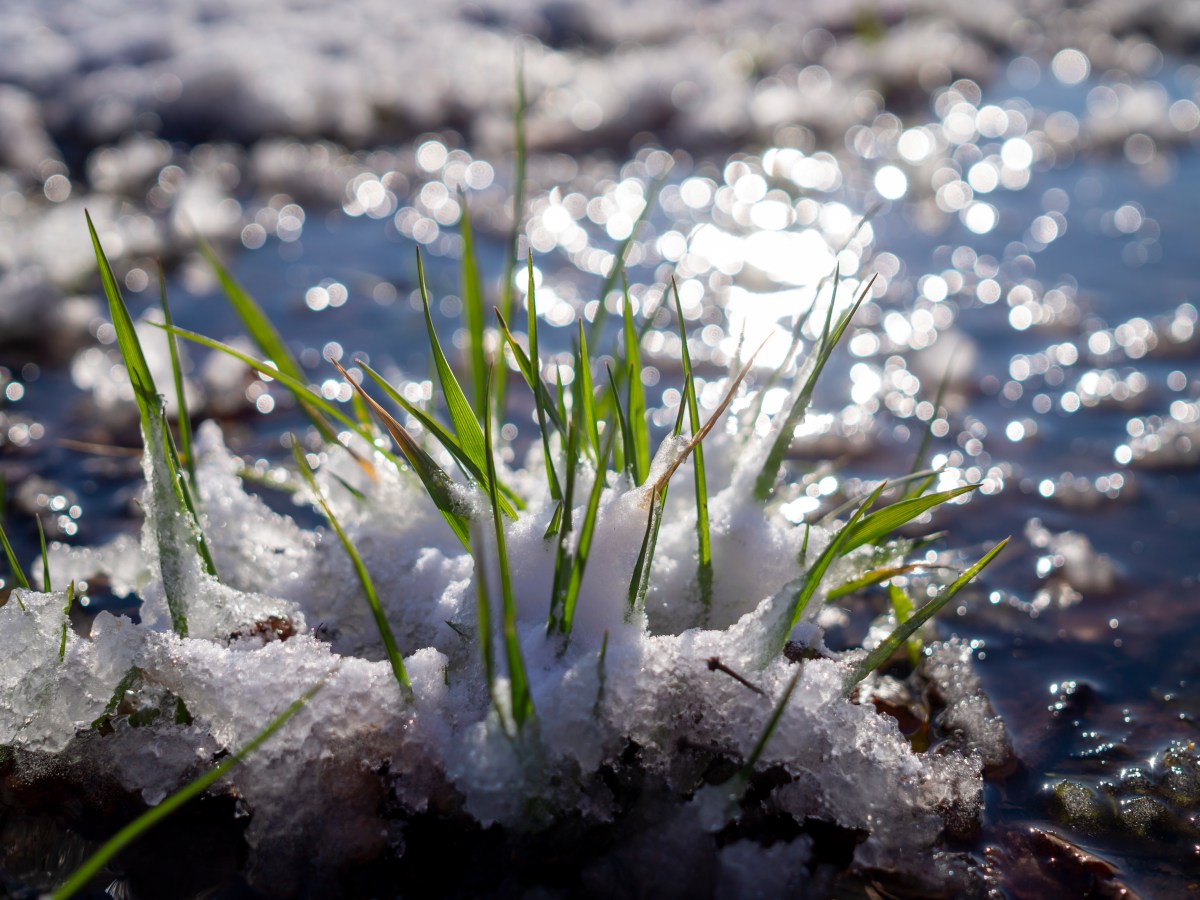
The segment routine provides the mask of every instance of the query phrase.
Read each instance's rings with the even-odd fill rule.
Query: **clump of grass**
[[[312,389],[277,329],[204,243],[200,247],[265,360],[173,325],[162,289],[163,312],[180,403],[181,439],[189,465],[192,453],[175,339],[181,337],[236,357],[290,392],[327,445],[340,444],[331,423],[339,423],[418,483],[475,563],[477,632],[490,699],[510,735],[537,734],[535,701],[521,645],[506,527],[530,513],[526,500],[503,482],[497,469],[495,431],[505,412],[504,367],[487,358],[482,286],[469,209],[462,198],[462,280],[470,399],[436,335],[422,258],[417,253],[417,273],[427,340],[444,408],[442,417],[416,404],[364,362],[360,370],[392,402],[419,423],[427,438],[415,436],[336,360],[330,360],[353,390],[354,418]],[[556,385],[547,384],[540,355],[532,255],[528,253],[527,350],[510,329],[516,236],[495,312],[502,340],[532,396],[552,510],[543,532],[555,561],[545,636],[565,650],[570,641],[606,488],[611,484],[635,486],[647,509],[646,526],[625,594],[630,617],[645,605],[671,477],[690,456],[693,461],[696,528],[695,622],[706,624],[717,586],[704,441],[734,399],[755,362],[756,350],[730,381],[722,401],[703,424],[679,291],[673,290],[681,344],[682,392],[667,463],[651,480],[651,443],[640,344],[649,316],[639,329],[626,283],[618,340],[604,379],[594,378],[591,348],[601,340],[606,297],[618,279],[624,246],[601,290],[599,310],[590,329],[580,322],[572,351],[574,376],[568,391],[560,370]],[[804,574],[791,585],[769,638],[774,659],[818,597],[830,601],[898,577],[916,567],[902,558],[911,545],[894,537],[897,531],[928,512],[977,488],[978,484],[929,494],[930,473],[914,473],[895,484],[911,485],[891,504],[874,509],[889,489],[886,481],[848,508],[853,510],[813,561],[808,560],[808,523],[797,562]],[[186,476],[126,308],[89,219],[101,276],[138,405],[146,448],[155,465],[154,503],[186,522],[211,575],[216,573],[203,538]],[[812,401],[815,385],[874,282],[868,279],[849,308],[837,313],[839,273],[835,270],[830,305],[807,371],[785,413],[776,417],[773,435],[754,481],[753,496],[767,506],[796,431]],[[846,694],[904,646],[914,666],[920,649],[913,635],[1005,548],[1005,539],[918,610],[894,580],[888,585],[897,625],[885,641],[851,665],[845,680]],[[214,782],[270,736],[313,695],[315,687],[235,755],[117,834],[56,896],[65,896],[82,886],[123,846]],[[294,463],[351,560],[403,695],[413,696],[402,658],[365,564],[323,496],[298,440],[293,439]],[[793,674],[735,780],[743,790],[794,695],[803,664]],[[836,561],[867,545],[876,548],[870,570],[831,588],[825,583]],[[175,631],[187,634],[179,576],[165,554],[163,576]],[[441,444],[468,483],[458,484],[425,447],[425,440]],[[599,644],[596,717],[604,700],[608,632]],[[523,123],[517,116],[517,225],[524,166]],[[509,696],[498,695],[497,648],[503,649]],[[10,546],[0,532],[16,581],[28,587]],[[489,578],[493,545],[500,602],[494,603]],[[580,512],[576,503],[587,468],[592,478]],[[478,503],[463,502],[464,488],[476,490]],[[171,546],[160,524],[159,545]],[[808,318],[798,316],[796,336]],[[355,455],[369,473],[371,462]]]

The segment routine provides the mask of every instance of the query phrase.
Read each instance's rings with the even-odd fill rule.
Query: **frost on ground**
[[[797,561],[803,531],[752,502],[742,470],[711,500],[716,576],[711,610],[694,599],[694,506],[685,488],[672,491],[644,612],[627,610],[627,586],[647,516],[644,491],[618,480],[607,485],[570,642],[545,635],[554,549],[543,537],[550,498],[535,499],[508,532],[519,628],[537,719],[517,733],[506,711],[507,681],[499,676],[490,698],[478,643],[476,567],[414,480],[378,458],[373,482],[347,452],[328,453],[317,480],[366,562],[413,682],[411,700],[399,690],[347,557],[333,534],[304,529],[244,490],[215,424],[199,431],[199,473],[205,530],[222,582],[205,574],[187,539],[148,490],[142,545],[125,539],[95,550],[54,546],[49,555],[54,585],[100,574],[143,599],[140,623],[101,612],[85,638],[63,629],[65,594],[18,591],[0,610],[0,641],[14,649],[0,660],[0,745],[13,747],[27,772],[55,757],[100,770],[152,804],[211,764],[215,754],[243,746],[306,689],[324,680],[324,688],[286,727],[226,777],[249,813],[247,878],[272,892],[286,893],[312,872],[328,873],[402,848],[405,817],[426,812],[534,834],[567,817],[598,828],[616,823],[624,836],[585,868],[585,886],[631,877],[666,894],[692,891],[751,897],[804,882],[813,842],[798,829],[817,819],[859,836],[854,865],[944,883],[956,866],[936,849],[943,830],[969,831],[981,813],[983,765],[1004,741],[1003,728],[972,690],[968,656],[955,648],[942,651],[936,677],[962,720],[982,723],[977,734],[946,753],[915,754],[893,719],[846,697],[847,660],[824,652],[820,628],[806,618],[790,635],[820,653],[794,663],[774,648],[783,612],[803,573]],[[799,667],[797,686],[748,784],[736,776]],[[763,816],[793,823],[780,840],[717,839],[717,833]],[[724,433],[712,438],[713,459],[755,459],[760,451]],[[182,587],[189,637],[172,633],[165,595]],[[522,488],[539,484],[540,447],[528,469],[507,475]],[[754,684],[758,692],[708,665],[713,656]],[[815,527],[808,542],[810,561],[831,538]],[[852,554],[837,564],[849,578],[866,563]],[[159,542],[174,530],[170,562]],[[619,789],[636,774],[639,793]]]

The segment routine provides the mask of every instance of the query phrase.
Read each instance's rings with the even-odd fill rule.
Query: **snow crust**
[[[328,871],[371,857],[398,840],[378,814],[383,804],[414,813],[444,803],[448,786],[461,810],[481,824],[540,829],[570,811],[604,823],[619,813],[619,802],[599,776],[633,746],[640,767],[676,792],[658,848],[674,855],[703,844],[739,814],[737,782],[700,787],[703,768],[714,758],[745,759],[800,664],[797,686],[758,767],[778,767],[789,776],[762,803],[802,823],[813,816],[868,834],[855,857],[866,868],[902,868],[934,844],[952,817],[975,822],[981,805],[981,766],[994,755],[996,727],[988,716],[976,745],[941,755],[916,755],[891,719],[846,698],[847,663],[830,657],[793,664],[773,648],[787,600],[798,584],[801,530],[752,501],[739,471],[712,500],[716,580],[708,627],[696,598],[694,504],[685,486],[671,492],[653,571],[650,611],[629,613],[625,592],[646,520],[645,491],[622,482],[606,487],[571,641],[545,636],[553,549],[542,538],[549,497],[536,497],[507,535],[518,606],[518,628],[536,711],[536,724],[516,734],[506,716],[507,680],[501,677],[491,698],[480,660],[475,583],[478,571],[414,481],[379,459],[373,483],[347,453],[333,451],[318,470],[318,481],[370,570],[413,682],[410,701],[397,686],[347,557],[328,531],[304,529],[245,490],[218,428],[209,422],[198,433],[203,524],[222,581],[202,573],[189,529],[172,520],[154,489],[144,495],[147,519],[140,545],[125,538],[97,550],[54,549],[49,557],[55,583],[100,574],[143,598],[140,624],[102,612],[85,639],[68,629],[64,658],[58,660],[65,596],[21,591],[0,610],[0,640],[16,650],[0,660],[0,745],[55,754],[72,745],[84,765],[102,766],[152,804],[194,776],[214,752],[242,747],[304,690],[323,681],[325,686],[288,725],[226,778],[253,816],[247,833],[250,881],[284,891],[308,867]],[[784,851],[734,843],[713,858],[713,876],[741,897],[803,879],[804,842],[766,879],[759,869]],[[111,708],[114,690],[122,701],[167,708],[171,697],[184,703],[192,722],[172,725],[167,714],[138,729]],[[169,589],[183,592],[190,636],[173,634],[164,597]],[[713,458],[757,458],[762,448],[724,445],[739,438],[713,434]],[[806,618],[791,636],[819,648],[821,630]],[[707,665],[713,656],[751,681],[762,695]],[[953,701],[963,717],[978,705],[968,685]],[[99,739],[88,729],[108,708],[112,731]],[[809,559],[829,540],[828,532],[813,528]],[[122,699],[117,687],[132,670],[138,676]],[[944,663],[961,674],[970,662],[953,656]],[[144,469],[151,486],[161,475],[149,459]],[[338,478],[367,491],[357,500]]]

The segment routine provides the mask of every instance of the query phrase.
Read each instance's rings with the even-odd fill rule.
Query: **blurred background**
[[[5,525],[23,559],[36,554],[36,515],[52,539],[90,545],[137,528],[137,435],[131,389],[100,301],[82,210],[91,211],[135,315],[156,316],[160,259],[179,324],[248,347],[194,245],[204,234],[265,307],[329,399],[350,400],[322,355],[366,357],[418,401],[433,391],[415,304],[414,246],[427,255],[440,328],[460,345],[459,221],[469,203],[493,292],[504,270],[513,214],[517,80],[525,85],[526,198],[515,223],[534,262],[549,365],[567,365],[573,323],[619,307],[617,292],[599,297],[606,275],[623,262],[637,309],[654,314],[675,276],[709,408],[741,346],[767,340],[752,386],[783,362],[796,316],[831,301],[819,284],[839,267],[844,302],[874,274],[877,280],[796,442],[780,509],[799,524],[833,508],[868,480],[909,472],[924,434],[942,487],[981,481],[979,492],[937,520],[963,559],[1010,532],[1018,538],[972,601],[939,627],[972,641],[988,693],[1012,730],[1018,763],[990,785],[986,833],[972,849],[1013,892],[1063,890],[1101,871],[1150,893],[1178,892],[1195,863],[1200,767],[1194,749],[1197,689],[1200,420],[1195,232],[1200,201],[1200,2],[1030,0],[808,3],[779,0],[619,2],[130,2],[7,0],[0,11],[0,449]],[[226,358],[188,354],[188,406],[197,417],[218,417],[250,473],[267,482],[286,454],[278,435],[301,424],[286,395]],[[668,316],[644,340],[655,425],[667,428],[679,403],[679,338]],[[1023,842],[1029,825],[1059,830],[1085,861],[1065,869]],[[535,430],[516,398],[506,435],[514,461]],[[92,607],[124,608],[98,585]],[[519,301],[529,273],[513,272]],[[151,363],[169,373],[161,344]]]

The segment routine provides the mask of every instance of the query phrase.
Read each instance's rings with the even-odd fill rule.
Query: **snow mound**
[[[521,832],[538,831],[570,815],[599,827],[629,817],[629,800],[612,783],[632,770],[656,786],[637,812],[655,836],[594,865],[583,878],[600,880],[617,859],[652,868],[652,858],[704,859],[707,882],[734,896],[757,896],[803,882],[810,845],[802,836],[787,851],[740,839],[719,850],[714,835],[750,813],[824,821],[863,836],[854,859],[863,869],[905,869],[932,852],[943,832],[968,833],[981,815],[982,771],[1007,740],[954,646],[937,651],[938,689],[976,737],[961,749],[936,755],[915,753],[892,719],[847,698],[847,675],[855,655],[792,662],[775,646],[803,569],[798,560],[803,531],[755,502],[738,472],[712,500],[715,577],[711,610],[697,608],[694,503],[683,488],[671,493],[654,564],[649,611],[628,609],[628,582],[646,524],[646,493],[622,479],[603,486],[597,527],[572,635],[547,637],[546,622],[554,551],[543,535],[550,497],[535,497],[508,532],[519,636],[537,718],[518,731],[512,723],[504,666],[490,689],[479,654],[478,569],[413,480],[378,457],[374,481],[341,449],[327,451],[317,478],[371,573],[411,678],[411,696],[397,684],[343,548],[325,531],[304,529],[245,490],[218,428],[207,424],[197,436],[204,529],[222,581],[202,572],[190,533],[147,490],[142,544],[125,539],[98,550],[56,549],[49,558],[55,584],[100,573],[143,599],[140,624],[101,613],[87,639],[68,630],[61,659],[65,595],[18,592],[0,611],[0,640],[14,649],[0,664],[0,745],[54,753],[73,746],[81,765],[103,767],[152,804],[211,764],[214,754],[241,748],[307,688],[324,685],[307,706],[224,780],[253,815],[246,833],[250,883],[286,894],[313,872],[328,874],[401,847],[404,817],[432,811]],[[753,773],[714,779],[713,766],[732,774],[751,753],[794,677],[795,689]],[[790,638],[822,650],[818,596]],[[171,632],[166,583],[185,596],[188,637]],[[761,448],[722,446],[740,438],[716,433],[713,458],[758,459]],[[829,542],[829,531],[812,528],[808,559]],[[150,486],[161,476],[149,460],[144,468]],[[849,575],[867,564],[841,560]],[[749,797],[743,790],[773,772]]]

